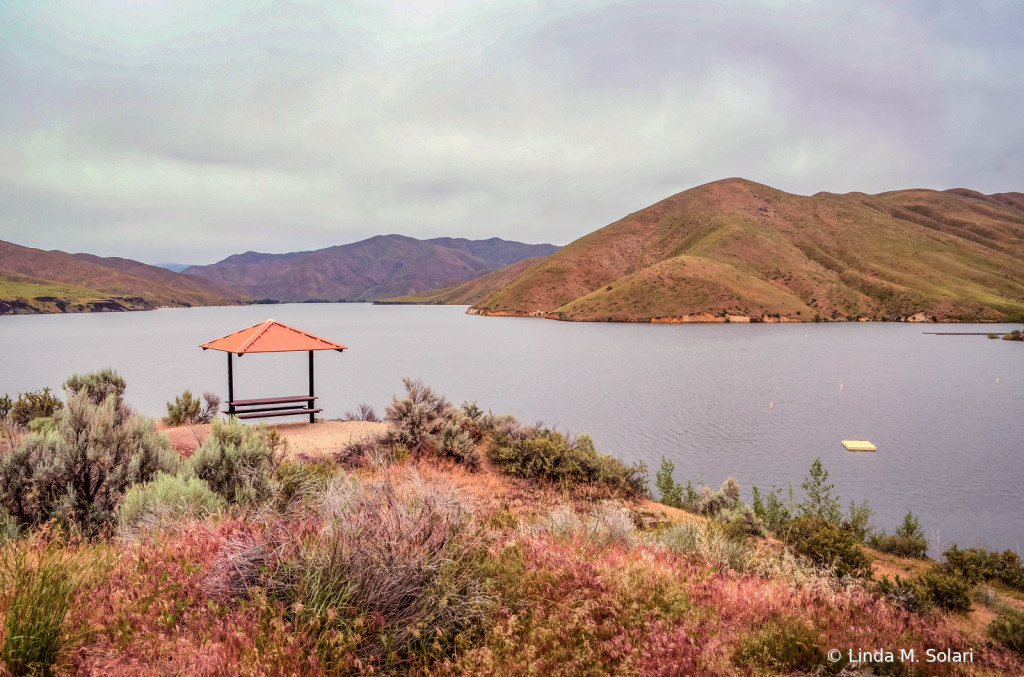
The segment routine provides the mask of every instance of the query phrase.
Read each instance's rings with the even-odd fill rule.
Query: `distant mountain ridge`
[[[576,240],[477,301],[469,312],[487,315],[539,315],[563,320],[643,322],[873,320],[1024,321],[1024,193],[983,194],[972,190],[902,190],[873,195],[858,193],[797,196],[743,179],[726,179],[683,191]]]
[[[0,314],[21,313],[86,312],[151,309],[166,306],[175,307],[225,305],[237,305],[252,299],[247,295],[195,276],[181,274],[128,259],[99,257],[89,254],[70,254],[57,250],[46,251],[0,241]]]
[[[558,250],[558,246],[547,244],[527,244],[495,238],[476,240],[444,237],[424,240],[392,234],[373,237],[359,242],[312,251],[272,254],[250,252],[234,255],[212,265],[187,267],[183,272],[258,298],[267,298],[285,302],[320,300],[370,301],[427,291],[454,281],[472,280],[525,259],[546,256]]]

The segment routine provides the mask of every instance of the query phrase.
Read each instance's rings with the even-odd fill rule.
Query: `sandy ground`
[[[316,458],[332,454],[353,441],[382,434],[386,429],[386,424],[357,421],[331,421],[319,423],[299,422],[288,422],[268,425],[268,428],[277,430],[288,442],[287,458]],[[190,457],[209,434],[210,424],[194,425],[163,429],[169,435],[173,447],[184,457]]]

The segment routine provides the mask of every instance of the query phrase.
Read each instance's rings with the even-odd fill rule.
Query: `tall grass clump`
[[[205,481],[197,478],[188,479],[158,472],[151,482],[133,486],[125,495],[117,511],[119,528],[124,532],[129,532],[141,527],[157,526],[180,521],[184,518],[203,518],[227,507],[227,502],[219,495],[211,490]]]
[[[367,665],[426,665],[478,640],[494,603],[480,569],[484,543],[469,508],[451,485],[425,485],[415,473],[408,473],[398,485],[390,480],[369,484],[340,473],[329,481],[316,500],[315,510],[323,527],[288,547],[283,539],[273,543],[256,540],[229,548],[215,569],[227,583],[229,594],[251,594],[257,585],[290,610],[296,624],[313,632],[320,660],[327,665],[343,664],[350,655]]]
[[[43,544],[37,537],[26,542],[10,543],[0,549],[0,597],[4,611],[4,640],[0,658],[14,676],[38,674],[49,675],[59,658],[65,642],[65,621],[79,588],[96,566],[96,560],[82,551],[74,552],[55,539]]]
[[[134,412],[121,400],[122,384],[114,371],[104,371],[96,375],[74,376],[66,382],[67,406],[54,414],[53,425],[32,434],[0,460],[0,499],[8,513],[22,525],[31,525],[54,519],[73,525],[87,534],[96,534],[113,520],[115,510],[125,491],[135,484],[151,480],[157,472],[176,473],[181,463],[167,437],[158,433],[152,419]]]
[[[547,530],[557,538],[571,539],[578,538],[583,548],[593,546],[601,548],[617,544],[630,548],[637,542],[637,530],[631,511],[613,501],[601,501],[588,515],[581,517],[570,504],[564,503],[558,505],[548,512],[546,523]]]
[[[210,489],[231,503],[246,504],[268,498],[271,493],[271,477],[283,458],[286,444],[277,431],[269,431],[263,422],[257,427],[242,425],[237,418],[233,417],[228,422],[214,418],[209,435],[186,462],[184,470],[185,477],[195,477],[206,482]]]
[[[655,535],[656,542],[669,551],[680,555],[698,558],[720,571],[728,570],[743,571],[745,567],[745,557],[749,548],[742,542],[730,537],[721,525],[710,521],[696,521],[690,522],[677,522]]]
[[[570,488],[585,484],[601,486],[630,497],[647,495],[647,468],[641,461],[628,466],[612,455],[598,452],[591,437],[585,433],[578,436],[568,436],[556,430],[522,427],[505,420],[491,432],[487,451],[489,458],[505,473],[525,478],[538,478]]]

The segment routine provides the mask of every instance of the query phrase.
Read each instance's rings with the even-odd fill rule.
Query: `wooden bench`
[[[309,415],[310,422],[314,423],[314,414],[324,411],[319,408],[313,408],[315,396],[296,396],[288,397],[242,400],[228,401],[228,409],[222,413],[242,419],[247,419],[299,415]],[[296,403],[305,403],[305,407],[295,406]],[[269,406],[267,405],[287,405],[285,406]]]

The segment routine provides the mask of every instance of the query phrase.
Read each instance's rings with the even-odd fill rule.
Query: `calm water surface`
[[[113,365],[128,381],[127,400],[151,416],[166,414],[165,402],[185,389],[214,391],[226,398],[226,355],[198,349],[198,344],[272,317],[350,346],[349,352],[317,354],[317,393],[328,417],[337,417],[365,401],[381,412],[405,376],[418,376],[457,402],[478,400],[481,407],[592,434],[599,449],[648,464],[652,479],[663,455],[676,462],[676,480],[703,478],[715,487],[730,474],[739,480],[749,501],[749,486],[799,485],[813,459],[820,455],[843,500],[869,498],[877,524],[892,531],[909,508],[919,515],[930,538],[940,536],[943,547],[951,543],[1015,549],[1024,544],[1024,415],[1024,344],[967,336],[927,336],[922,331],[1008,331],[1012,326],[878,324],[762,325],[659,325],[566,323],[536,319],[467,317],[462,307],[293,304],[231,308],[202,308],[130,313],[0,317],[0,393],[59,387],[67,375]],[[252,398],[306,393],[306,354],[249,355],[235,361],[236,397]],[[850,453],[840,445],[840,439],[868,439],[878,446],[878,453]]]

